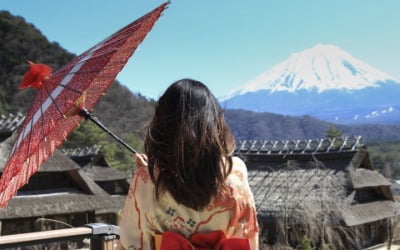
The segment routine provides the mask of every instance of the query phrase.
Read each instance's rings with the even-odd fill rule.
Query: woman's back
[[[227,238],[242,238],[249,239],[252,249],[257,249],[258,237],[258,229],[253,197],[247,181],[247,172],[246,167],[241,159],[234,157],[232,170],[226,180],[226,186],[223,191],[219,192],[204,209],[198,211],[178,203],[175,200],[169,192],[164,192],[157,200],[154,194],[155,188],[153,183],[150,179],[148,170],[144,167],[139,168],[135,174],[122,216],[123,220],[120,222],[121,232],[121,242],[126,248],[133,247],[133,249],[154,249],[154,235],[169,231],[176,232],[186,237],[201,232],[208,232],[220,230],[225,233]]]
[[[149,126],[145,140],[146,162],[140,155],[136,155],[136,159],[139,166],[132,183],[122,216],[121,227],[121,241],[124,246],[133,246],[138,249],[153,249],[154,235],[158,233],[171,232],[176,232],[183,236],[187,237],[210,231],[223,232],[228,239],[233,237],[249,239],[254,243],[258,231],[253,198],[247,180],[247,174],[245,164],[240,159],[232,157],[235,146],[234,138],[224,118],[223,112],[217,100],[203,83],[189,79],[182,79],[172,84],[158,100],[153,118]],[[252,247],[256,250],[256,242]]]

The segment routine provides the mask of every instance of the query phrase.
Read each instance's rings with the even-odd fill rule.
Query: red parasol
[[[87,110],[92,109],[126,63],[137,47],[143,40],[163,11],[169,3],[164,3],[152,11],[128,25],[74,59],[57,71],[51,74],[51,68],[45,65],[30,63],[30,69],[21,83],[20,88],[31,87],[38,91],[21,127],[16,141],[0,180],[0,207],[4,207],[15,194],[53,153],[62,143],[70,132],[74,130],[84,117],[96,121]]]

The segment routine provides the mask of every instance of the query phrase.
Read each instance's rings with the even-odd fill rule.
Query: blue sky
[[[222,96],[253,79],[259,74],[288,58],[290,54],[312,47],[318,43],[335,44],[361,60],[395,77],[400,79],[400,0],[337,0],[333,1],[309,0],[249,0],[173,0],[168,8],[117,78],[123,84],[127,86],[133,91],[156,100],[169,84],[178,79],[186,77],[194,78],[207,84],[216,96]],[[124,26],[148,12],[163,2],[159,0],[71,0],[65,1],[43,0],[14,0],[1,2],[0,9],[9,11],[13,14],[21,16],[34,25],[51,41],[55,41],[70,52],[79,54]]]

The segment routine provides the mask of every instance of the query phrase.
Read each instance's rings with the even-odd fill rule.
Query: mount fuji
[[[376,123],[400,123],[400,81],[393,77],[367,64],[334,45],[323,45],[319,44],[301,52],[292,54],[290,58],[258,76],[241,87],[220,99],[223,106],[229,109],[242,109],[260,112],[270,112],[288,115],[310,115],[326,121],[345,124]]]

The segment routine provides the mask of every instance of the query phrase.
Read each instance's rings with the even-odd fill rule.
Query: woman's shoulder
[[[242,167],[246,168],[246,166],[244,162],[240,157],[234,156],[233,155],[232,160],[234,166]]]
[[[150,176],[148,168],[143,166],[140,166],[139,168],[138,166],[134,173],[134,179],[137,179],[146,183],[150,178]]]
[[[135,170],[130,189],[133,189],[138,196],[145,195],[143,196],[148,196],[148,194],[154,190],[154,185],[150,177],[150,175],[149,171],[147,167],[139,167]]]
[[[235,156],[233,157],[232,158],[232,163],[233,163],[232,167],[232,171],[239,171],[246,174],[247,176],[247,168],[245,162],[240,158]]]
[[[228,177],[228,183],[233,184],[239,185],[239,186],[244,184],[242,183],[247,183],[247,169],[246,165],[242,159],[238,157],[232,157],[232,161],[233,165],[232,166],[232,170],[229,176]]]

